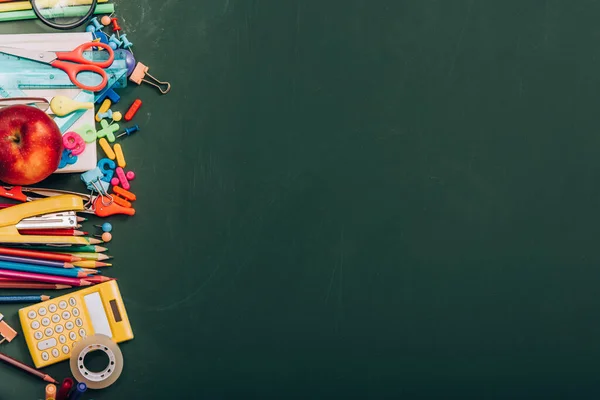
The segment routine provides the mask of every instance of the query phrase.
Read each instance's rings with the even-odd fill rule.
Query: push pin
[[[102,241],[106,243],[110,242],[112,239],[112,234],[109,232],[105,232],[101,235],[93,235],[96,237],[101,238]]]
[[[117,36],[117,38],[120,38],[120,33],[118,32],[122,29],[121,28],[118,24],[118,18],[113,18],[115,17],[111,18],[112,28],[113,32],[115,32]]]
[[[140,62],[138,62],[135,68],[128,79],[139,85],[143,82],[151,85],[156,87],[163,95],[169,92],[171,87],[170,83],[160,81],[148,73],[149,68]],[[147,80],[146,76],[150,77],[153,80]]]
[[[126,128],[124,132],[117,135],[116,138],[119,138],[125,135],[129,136],[130,135],[140,130],[138,125],[134,125],[134,126],[127,128]]]
[[[99,31],[103,29],[103,25],[99,22],[97,17],[93,17],[90,21],[91,25],[93,25],[95,29],[95,31]]]
[[[93,226],[102,229],[103,232],[111,232],[113,228],[111,223],[106,222],[101,225],[95,225]]]
[[[131,48],[133,45],[133,43],[128,40],[126,34],[122,34],[124,35],[120,36],[120,40],[121,40],[123,44],[122,43],[123,48],[124,48],[130,51],[132,55],[134,54]]]
[[[111,24],[111,17],[107,15],[106,15],[102,17],[100,21],[101,22],[103,26],[107,26]]]
[[[110,109],[103,113],[98,112],[98,118],[99,116],[100,120],[105,119],[111,119],[111,121],[109,125],[113,123],[114,122],[119,122],[122,118],[122,114],[119,112],[114,112]]]
[[[111,35],[109,39],[109,43],[108,43],[111,48],[111,49],[115,50],[123,45],[123,41],[122,41],[114,34],[112,35]]]
[[[6,342],[4,341],[10,342],[16,337],[17,333],[14,329],[10,327],[7,323],[3,321],[3,316],[0,312],[0,336],[2,339],[0,340],[0,344]]]

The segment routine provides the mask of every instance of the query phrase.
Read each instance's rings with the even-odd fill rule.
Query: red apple
[[[11,185],[30,185],[41,181],[57,170],[62,155],[63,147],[62,136],[57,125],[47,114],[36,107],[21,105],[15,105],[0,109],[0,180]]]

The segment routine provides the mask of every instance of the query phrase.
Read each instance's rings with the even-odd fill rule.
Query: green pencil
[[[66,252],[68,253],[64,253],[64,254],[83,259],[83,260],[102,261],[108,260],[113,258],[113,257],[105,254],[99,253],[90,253],[70,252]]]
[[[21,11],[16,11],[0,12],[0,22],[15,21],[33,19],[37,19],[37,17],[33,11],[34,10],[25,10]],[[69,9],[66,11],[61,15],[56,14],[56,16],[71,17],[84,16],[89,9],[89,6],[75,6],[67,8]],[[94,10],[94,14],[112,14],[114,11],[114,4],[98,4]]]

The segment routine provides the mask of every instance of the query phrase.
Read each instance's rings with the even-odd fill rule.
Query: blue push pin
[[[133,45],[133,43],[128,40],[126,34],[124,34],[120,36],[120,40],[121,39],[123,43],[122,47],[130,51],[132,54],[133,56],[133,50],[132,52],[131,48]]]
[[[115,50],[120,47],[123,43],[121,40],[119,40],[115,34],[112,34],[109,39],[109,46],[114,50]]]
[[[103,232],[111,232],[113,228],[111,224],[107,222],[106,222],[101,225],[93,225],[96,227],[101,228]]]
[[[95,31],[99,31],[103,29],[103,25],[99,22],[97,17],[95,17],[91,19],[90,22],[94,27],[95,29]],[[87,28],[86,29],[87,31]]]
[[[138,125],[134,125],[134,126],[127,128],[126,128],[124,132],[117,135],[116,137],[117,139],[121,137],[122,136],[126,135],[130,136],[129,135],[138,131],[139,131],[139,127]]]
[[[109,118],[107,119],[112,119],[113,115],[112,109],[111,111],[110,109],[103,113],[98,113],[98,118],[102,119]]]
[[[78,383],[74,390],[72,392],[69,398],[71,400],[79,400],[81,399],[83,394],[87,391],[87,386],[85,383],[81,382],[82,383]]]

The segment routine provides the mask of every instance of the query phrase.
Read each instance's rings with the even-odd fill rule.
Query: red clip
[[[135,214],[135,209],[131,208],[123,207],[117,204],[113,201],[110,205],[107,206],[102,203],[102,199],[99,195],[94,202],[95,214],[100,217],[107,217],[113,215],[120,214],[132,216]]]
[[[29,201],[29,198],[21,191],[22,187],[20,186],[9,187],[11,188],[7,190],[7,187],[0,187],[0,196],[24,202]]]

